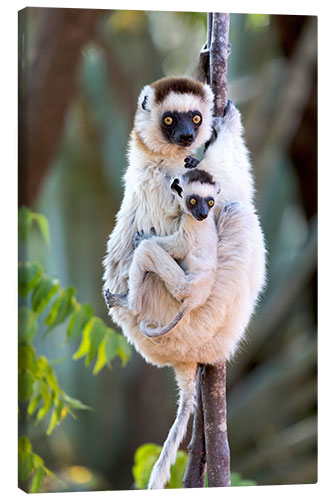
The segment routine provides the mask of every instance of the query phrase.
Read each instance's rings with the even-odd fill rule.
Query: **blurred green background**
[[[268,284],[248,330],[247,340],[228,368],[228,422],[232,469],[259,484],[314,483],[317,479],[317,162],[317,19],[313,17],[232,14],[230,23],[229,94],[243,114],[246,141],[250,149],[257,189],[256,202],[268,247]],[[96,314],[109,322],[102,294],[102,261],[122,196],[122,175],[126,167],[126,150],[139,92],[144,85],[165,75],[195,75],[198,54],[205,41],[207,16],[203,13],[161,12],[29,8],[19,12],[19,201],[49,218],[52,248],[47,253],[36,234],[29,246],[28,253],[41,262],[47,272],[59,277],[63,286],[75,285],[78,301],[92,304]],[[158,369],[147,364],[135,353],[124,369],[116,359],[111,370],[105,369],[96,376],[80,361],[71,360],[78,345],[64,346],[65,332],[60,326],[45,340],[37,337],[35,344],[39,352],[58,362],[55,371],[64,390],[93,408],[93,412],[80,412],[76,421],[68,419],[46,439],[44,426],[36,426],[29,420],[19,422],[48,467],[66,482],[62,485],[51,481],[45,484],[45,491],[111,489],[133,489],[132,465],[135,450],[145,441],[162,444],[174,417],[176,406],[176,390],[171,368]],[[181,448],[186,449],[189,436]]]

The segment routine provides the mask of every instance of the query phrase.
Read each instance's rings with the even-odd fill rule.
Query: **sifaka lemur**
[[[240,114],[230,101],[222,118],[212,118],[213,95],[209,86],[187,78],[168,77],[145,86],[140,95],[129,147],[129,165],[124,177],[125,185],[124,197],[108,242],[107,254],[104,260],[104,291],[108,289],[117,294],[127,294],[129,274],[134,252],[140,251],[140,244],[136,251],[133,242],[136,232],[142,230],[147,235],[153,226],[158,236],[172,235],[179,227],[182,211],[170,188],[170,179],[183,175],[186,171],[184,160],[212,137],[199,168],[209,173],[222,187],[214,211],[218,237],[216,276],[207,301],[186,315],[170,333],[155,340],[149,338],[141,332],[140,323],[146,321],[161,325],[167,325],[178,314],[179,302],[156,273],[148,272],[142,285],[142,311],[136,314],[126,307],[118,306],[110,309],[113,320],[121,327],[126,338],[147,361],[158,366],[173,366],[180,392],[177,416],[150,477],[149,488],[162,488],[170,476],[170,466],[175,460],[178,447],[185,433],[189,417],[194,407],[196,370],[198,363],[211,364],[232,358],[243,336],[265,281],[265,252],[263,236],[253,202],[254,189],[247,149],[243,140]]]
[[[150,235],[146,235],[141,231],[137,233],[134,239],[135,246],[141,245],[135,252],[129,272],[129,294],[111,294],[109,290],[104,291],[108,307],[121,306],[129,308],[133,313],[138,314],[142,312],[143,284],[147,272],[152,272],[158,275],[169,291],[181,304],[176,316],[165,326],[154,328],[149,328],[149,322],[142,321],[140,325],[141,331],[149,337],[154,338],[160,337],[172,331],[184,317],[194,309],[204,304],[210,294],[214,282],[217,262],[217,231],[212,208],[215,204],[215,200],[220,191],[220,184],[215,182],[210,174],[197,168],[171,181],[171,188],[176,195],[182,213],[179,229],[170,236],[156,236],[153,227]]]

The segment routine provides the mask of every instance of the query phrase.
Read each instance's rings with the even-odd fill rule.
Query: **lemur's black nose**
[[[179,141],[181,144],[188,145],[192,143],[194,138],[193,135],[194,134],[183,134],[179,136]]]
[[[199,220],[203,220],[207,218],[208,214],[209,213],[204,212],[206,213],[199,213],[197,217],[198,219]]]

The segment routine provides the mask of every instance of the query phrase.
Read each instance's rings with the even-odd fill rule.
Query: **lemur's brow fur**
[[[197,169],[192,169],[194,170],[190,170],[183,175],[183,177],[184,181],[189,182],[199,182],[203,184],[205,184],[205,183],[214,185],[216,183],[215,182],[212,176],[207,172],[203,170]]]
[[[162,102],[169,93],[173,91],[173,92],[181,94],[191,93],[198,96],[203,99],[208,98],[201,83],[195,81],[187,78],[168,77],[170,78],[163,78],[155,82],[151,85],[154,89],[155,93],[155,101],[157,104]]]

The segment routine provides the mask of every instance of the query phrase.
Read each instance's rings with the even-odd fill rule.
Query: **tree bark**
[[[199,367],[198,373],[196,398],[197,402],[195,411],[191,442],[189,448],[189,460],[184,479],[184,487],[204,487],[203,471],[206,468],[202,465],[207,461],[208,487],[230,486],[230,454],[227,433],[226,384],[226,362],[222,362],[214,366],[208,366]],[[202,67],[206,69],[206,80],[211,86],[215,96],[215,116],[222,116],[227,102],[227,68],[229,29],[229,14],[209,13],[207,17],[207,42],[201,60]],[[209,61],[208,67],[204,64],[208,53]]]
[[[190,443],[188,447],[189,455],[188,463],[183,481],[183,488],[199,488],[204,487],[205,483],[206,469],[206,461],[205,442],[204,429],[203,412],[201,394],[201,382],[203,367],[203,365],[199,365],[198,368],[196,394],[196,409],[194,414],[192,436]]]
[[[225,362],[212,366],[206,365],[203,370],[201,391],[204,419],[204,430],[206,450],[208,485],[210,487],[219,487],[230,486],[230,454],[227,433],[226,389],[226,363]]]

